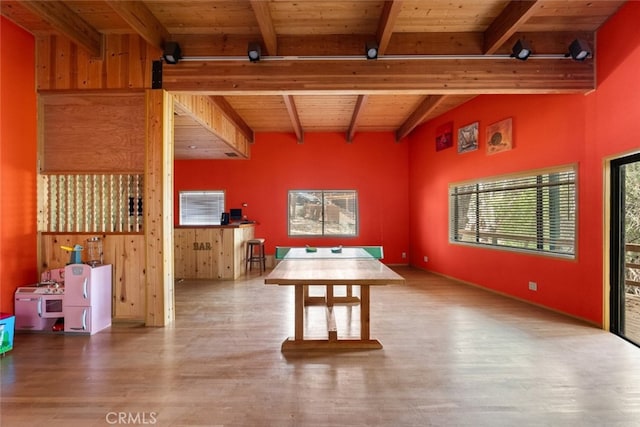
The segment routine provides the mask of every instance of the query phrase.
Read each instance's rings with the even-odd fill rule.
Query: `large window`
[[[313,190],[309,191],[297,190],[291,190],[288,197],[288,222],[289,228],[287,233],[291,236],[356,236],[358,232],[358,203],[357,192],[353,190]]]
[[[220,225],[221,221],[221,215],[224,211],[224,206],[225,195],[224,191],[181,191],[179,195],[179,207],[180,225]]]
[[[453,185],[449,189],[450,211],[449,241],[488,246],[494,246],[575,257],[576,213],[576,172],[573,165],[548,171],[503,177]]]

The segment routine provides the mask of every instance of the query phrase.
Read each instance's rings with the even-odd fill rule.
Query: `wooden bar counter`
[[[181,227],[174,228],[174,277],[178,279],[225,279],[230,280],[235,279],[244,273],[246,241],[254,238],[255,224],[232,224],[223,226]]]

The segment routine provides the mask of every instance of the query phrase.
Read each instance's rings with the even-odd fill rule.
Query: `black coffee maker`
[[[230,221],[230,214],[227,212],[223,212],[221,215],[221,219],[220,221],[221,225],[228,225]]]

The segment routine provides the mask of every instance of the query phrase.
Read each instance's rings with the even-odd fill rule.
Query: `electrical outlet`
[[[528,284],[528,287],[530,291],[537,291],[537,283],[535,282],[530,281]]]
[[[406,259],[406,252],[402,252],[402,259]]]
[[[425,255],[424,258],[423,257],[425,263],[428,262],[428,256]]]

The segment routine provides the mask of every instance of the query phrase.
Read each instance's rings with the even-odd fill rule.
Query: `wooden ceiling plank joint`
[[[265,46],[267,55],[277,55],[277,37],[274,24],[271,16],[269,2],[261,0],[251,0],[250,2],[259,26],[264,45]]]
[[[363,111],[365,106],[368,99],[368,95],[359,95],[357,99],[356,103],[351,119],[349,127],[346,134],[346,139],[348,143],[352,142],[356,131],[357,130],[358,120],[359,117]]]
[[[402,0],[388,0],[385,1],[377,32],[378,50],[378,55],[383,55],[387,48],[392,35],[396,20],[400,12],[402,5]]]
[[[511,1],[500,14],[491,24],[484,33],[484,54],[494,54],[519,28],[523,24],[535,13],[537,4],[542,2],[539,0],[534,0],[530,1],[524,0],[522,1]]]
[[[142,1],[127,1],[105,0],[108,5],[139,35],[152,46],[162,50],[164,47],[164,43],[170,39],[170,34],[163,25]]]
[[[302,126],[297,109],[295,103],[293,95],[283,95],[284,102],[286,106],[287,110],[297,138],[298,143],[304,143],[304,134]]]
[[[74,43],[83,48],[94,58],[103,56],[104,48],[103,36],[99,31],[89,24],[71,9],[61,1],[23,1],[20,4],[40,18],[47,22],[59,32],[70,39]]]

